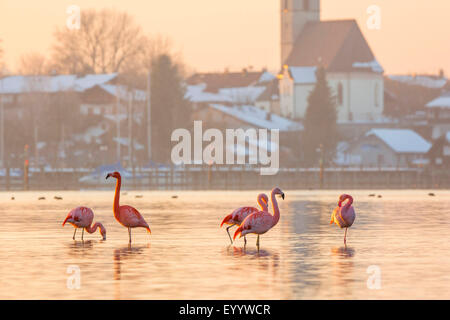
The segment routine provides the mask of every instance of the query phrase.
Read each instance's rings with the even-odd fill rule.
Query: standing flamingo
[[[97,222],[92,226],[91,225],[93,221],[94,215],[93,211],[89,208],[85,207],[78,207],[71,210],[65,219],[62,225],[63,226],[68,222],[74,226],[75,230],[73,236],[73,241],[75,238],[76,232],[78,228],[82,228],[82,240],[84,240],[84,230],[91,234],[95,232],[100,227],[100,233],[105,241],[106,239],[106,230],[101,223]]]
[[[356,214],[352,206],[353,200],[352,196],[346,194],[342,194],[339,198],[338,206],[333,211],[331,215],[331,219],[330,224],[334,223],[342,228],[345,228],[344,243],[346,246],[346,241],[347,229],[353,225],[356,215]],[[344,206],[341,204],[348,199]]]
[[[136,209],[132,207],[127,205],[119,206],[119,202],[121,183],[121,176],[119,172],[107,173],[106,180],[110,177],[116,178],[117,180],[115,192],[113,211],[114,211],[114,216],[119,223],[124,226],[128,228],[129,238],[129,243],[131,243],[131,228],[141,227],[146,228],[149,233],[151,233],[149,226],[140,213]]]
[[[230,214],[225,217],[221,224],[221,228],[225,224],[230,225],[226,229],[230,239],[232,245],[233,241],[229,233],[229,229],[235,225],[239,226],[248,215],[261,211],[257,208],[253,207],[241,207],[236,209]],[[260,193],[257,198],[257,201],[262,211],[268,211],[268,198],[266,194]],[[247,241],[244,235],[244,237],[245,245]]]
[[[274,214],[272,215],[267,211],[260,211],[252,214],[246,217],[239,227],[235,232],[234,239],[239,235],[241,237],[247,235],[245,234],[253,233],[258,235],[256,244],[259,249],[259,236],[265,233],[275,226],[278,222],[280,217],[280,212],[276,198],[276,194],[281,195],[283,200],[286,196],[280,188],[277,187],[272,190],[271,194],[271,198]]]

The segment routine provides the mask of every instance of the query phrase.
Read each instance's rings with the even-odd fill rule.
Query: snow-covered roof
[[[413,75],[388,75],[389,79],[396,81],[397,81],[411,85],[417,85],[429,88],[432,88],[437,89],[442,88],[447,84],[448,80],[448,79],[444,77],[440,77],[423,75],[411,76]]]
[[[116,136],[113,140],[124,146],[128,147],[130,143],[128,138],[123,137],[117,138]],[[143,150],[144,148],[144,146],[143,145],[139,143],[134,140],[133,143],[134,149],[137,150]]]
[[[289,71],[294,81],[294,83],[299,84],[309,84],[316,83],[316,73],[317,67],[313,66],[311,67],[289,67]]]
[[[192,102],[223,102],[221,103],[228,102],[232,102],[231,98],[220,93],[216,93],[208,92],[204,91],[206,87],[206,84],[202,83],[203,84],[193,85],[188,85],[186,88],[186,92],[185,97],[191,101]]]
[[[254,106],[247,105],[241,106],[235,106],[229,107],[224,105],[216,104],[210,104],[210,107],[214,108],[214,109],[236,118],[242,121],[250,124],[260,128],[273,129],[278,129],[281,131],[299,131],[304,129],[302,124],[280,116],[273,114],[270,115],[270,120],[268,117],[267,112]]]
[[[265,91],[266,87],[264,86],[249,86],[245,87],[223,88],[219,89],[217,93],[212,92],[204,91],[206,88],[206,84],[200,84],[196,85],[190,85],[186,87],[186,92],[185,97],[192,102],[210,102],[212,103],[217,102],[221,103],[242,104],[246,104],[255,102],[258,97]]]
[[[37,76],[11,76],[0,79],[0,94],[18,94],[28,92],[41,92],[54,93],[60,91],[77,91],[81,92],[94,86],[106,83],[115,78],[118,74],[115,73],[111,74],[107,74],[87,75],[79,78],[75,75]]]
[[[421,136],[414,131],[409,129],[372,129],[366,133],[366,136],[370,136],[374,135],[385,143],[394,151],[400,153],[424,153],[428,152],[431,147],[431,143],[430,143]]]
[[[450,108],[450,92],[447,92],[442,95],[426,104],[426,107],[431,108],[436,108],[434,107],[441,108]]]
[[[374,72],[377,73],[383,73],[384,71],[384,70],[377,60],[375,59],[369,62],[355,62],[351,65],[355,68],[370,69]]]
[[[114,96],[118,95],[120,99],[124,100],[128,100],[129,98],[129,93],[126,87],[122,85],[102,84],[98,85],[104,90],[110,94]],[[134,100],[139,101],[146,101],[146,96],[147,96],[146,92],[142,90],[135,89],[131,92],[133,92],[133,96]]]
[[[265,71],[261,76],[258,81],[258,83],[270,82],[271,81],[275,79],[276,77],[275,75],[267,71]]]

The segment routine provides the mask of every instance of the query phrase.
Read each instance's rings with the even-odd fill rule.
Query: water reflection
[[[7,196],[8,206],[0,209],[0,260],[9,262],[0,265],[0,298],[31,299],[49,299],[65,297],[71,299],[312,299],[420,298],[417,293],[426,292],[426,299],[450,298],[450,279],[446,266],[450,264],[449,246],[450,208],[450,192],[442,191],[437,197],[420,196],[411,191],[383,191],[383,200],[367,196],[368,191],[352,191],[357,218],[350,231],[348,247],[343,246],[343,230],[329,225],[330,215],[340,191],[289,191],[288,201],[280,203],[281,219],[275,227],[262,237],[259,251],[255,245],[256,237],[251,235],[245,248],[242,240],[228,247],[229,240],[224,229],[219,228],[222,217],[232,209],[255,200],[255,192],[180,192],[177,201],[170,200],[171,192],[143,192],[145,202],[128,195],[127,202],[138,208],[150,223],[153,232],[150,237],[144,232],[133,232],[133,243],[129,247],[127,232],[115,221],[111,208],[111,192],[90,192],[61,192],[64,202],[58,202],[58,207],[36,203],[38,194],[31,192],[17,195],[14,202],[9,201],[10,196],[0,192],[0,199]],[[82,203],[95,209],[96,219],[108,227],[108,241],[103,241],[94,234],[84,241],[72,241],[71,236],[60,224],[68,210]],[[368,290],[366,284],[368,276],[367,268],[372,265],[382,266],[383,290]],[[67,290],[68,265],[79,265],[82,276],[82,290]],[[420,224],[412,223],[410,208],[422,213]]]

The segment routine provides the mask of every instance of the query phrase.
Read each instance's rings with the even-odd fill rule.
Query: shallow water
[[[344,231],[329,224],[331,211],[336,205],[339,191],[285,191],[287,200],[280,200],[281,216],[279,224],[261,238],[261,246],[258,253],[255,246],[256,236],[250,235],[245,250],[241,239],[231,246],[225,229],[218,228],[222,218],[235,208],[244,205],[255,205],[257,192],[141,192],[129,191],[121,197],[121,203],[135,206],[150,224],[152,236],[143,229],[134,229],[132,233],[133,243],[129,248],[127,230],[116,222],[112,214],[113,186],[110,191],[44,192],[0,192],[0,299],[361,299],[450,299],[450,191],[435,191],[436,197],[428,197],[428,191],[377,191],[383,198],[368,197],[369,191],[347,191],[354,196],[357,216],[354,226],[349,230],[347,248],[343,244]],[[73,229],[69,224],[63,228],[61,224],[69,210],[80,205],[91,207],[95,214],[94,221],[101,221],[107,229],[107,240],[102,242],[100,233],[84,235],[84,241],[72,241]],[[75,289],[71,284],[73,265],[80,270],[80,289]],[[63,197],[60,201],[52,199],[56,195]],[[45,196],[46,200],[37,201],[39,196]]]

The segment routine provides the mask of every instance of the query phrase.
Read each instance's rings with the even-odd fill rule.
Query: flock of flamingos
[[[283,200],[286,196],[281,189],[277,187],[271,191],[271,199],[273,211],[273,216],[268,210],[268,199],[267,195],[262,193],[258,195],[257,201],[261,209],[253,207],[242,207],[235,210],[224,218],[221,224],[221,228],[224,224],[229,225],[226,229],[231,242],[238,237],[244,237],[245,245],[247,241],[245,237],[248,234],[257,234],[257,240],[256,245],[259,249],[259,236],[265,233],[271,229],[278,223],[280,216],[276,195],[280,195]],[[151,234],[150,227],[137,209],[127,205],[119,205],[119,201],[121,184],[121,176],[119,172],[108,173],[106,179],[111,177],[117,179],[115,191],[114,204],[113,208],[114,216],[119,223],[128,229],[129,237],[129,243],[131,243],[131,229],[139,227],[145,228]],[[97,222],[93,225],[94,213],[90,208],[84,207],[77,207],[69,212],[62,225],[69,223],[74,226],[75,230],[72,238],[75,239],[77,229],[82,228],[82,241],[84,234],[84,229],[89,233],[94,233],[99,228],[104,241],[106,239],[106,229],[101,223]],[[353,199],[350,195],[344,194],[339,197],[338,206],[332,211],[330,224],[334,223],[340,227],[345,229],[344,244],[346,244],[347,229],[352,226],[356,216],[355,212],[352,206]],[[232,238],[228,230],[234,226],[238,226]]]

